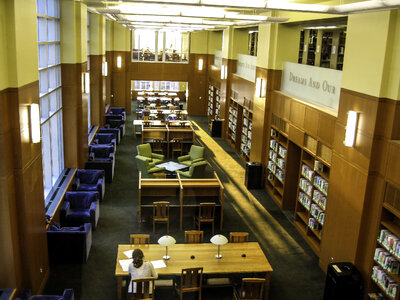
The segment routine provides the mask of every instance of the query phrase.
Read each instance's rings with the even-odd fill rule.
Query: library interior
[[[147,299],[268,299],[291,300],[400,299],[400,65],[400,0],[119,0],[0,0],[0,300]]]

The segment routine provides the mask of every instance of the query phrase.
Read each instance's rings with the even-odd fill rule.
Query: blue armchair
[[[121,107],[111,107],[108,114],[106,114],[106,120],[107,118],[114,119],[121,119],[125,121],[126,121],[126,115],[125,108]]]
[[[52,295],[36,295],[28,297],[18,298],[14,299],[17,300],[74,300],[74,294],[73,289],[65,289],[62,296]]]
[[[91,169],[104,170],[106,182],[111,183],[113,179],[115,162],[114,157],[113,148],[112,146],[96,145],[90,145],[89,148],[89,161],[85,165],[85,169]]]
[[[50,263],[82,263],[87,261],[92,243],[92,228],[91,223],[86,223],[78,227],[62,227],[58,224],[50,225],[47,232],[48,249],[49,259]]]
[[[64,203],[60,211],[60,222],[63,227],[74,226],[79,226],[85,223],[91,222],[92,228],[95,229],[99,218],[100,210],[97,196],[98,192],[74,191],[72,192],[66,192],[65,197]]]
[[[112,145],[114,148],[114,154],[116,151],[116,146],[117,144],[115,134],[111,133],[97,133],[94,138],[92,144],[93,145]]]
[[[97,191],[99,199],[101,202],[105,193],[105,179],[104,170],[97,170],[77,169],[72,186],[72,191]]]
[[[118,119],[106,118],[106,124],[111,128],[116,128],[120,130],[120,134],[121,138],[124,136],[125,132],[125,121],[121,119]]]
[[[111,133],[115,134],[117,145],[119,145],[121,137],[121,133],[119,128],[110,128],[109,124],[104,125],[106,126],[100,128],[98,131],[98,133]]]

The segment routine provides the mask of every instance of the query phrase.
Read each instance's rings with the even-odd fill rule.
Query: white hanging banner
[[[218,50],[216,50],[214,56],[214,66],[219,67],[217,68],[221,68],[222,62],[222,51]]]
[[[318,67],[302,64],[288,62],[284,62],[281,87],[281,91],[300,100],[311,104],[317,107],[328,111],[337,117],[340,98],[340,93],[342,78],[342,71],[331,69]]]
[[[237,75],[243,78],[252,82],[256,82],[256,70],[257,56],[254,56],[242,54],[238,54],[237,70],[236,75]]]

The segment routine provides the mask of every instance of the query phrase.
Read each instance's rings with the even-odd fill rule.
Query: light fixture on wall
[[[221,74],[220,78],[223,79],[225,78],[224,71],[225,73],[225,69],[224,65],[221,65]]]
[[[121,68],[122,66],[122,57],[121,56],[117,56],[117,68]]]
[[[228,68],[226,64],[224,67],[224,79],[227,79],[228,73]]]
[[[89,92],[90,94],[90,77],[89,72],[83,72],[82,75],[82,93],[88,94]]]
[[[261,96],[262,98],[262,83],[263,81],[261,77],[257,77],[256,80],[256,87],[255,91],[256,97],[260,98]]]
[[[352,147],[354,145],[356,133],[358,118],[358,112],[350,110],[348,113],[345,136],[344,145],[348,147]]]
[[[106,60],[104,63],[103,61],[102,68],[102,75],[104,76],[108,76],[108,64]]]
[[[203,60],[201,57],[198,61],[198,70],[201,71],[203,70]]]
[[[40,134],[41,130],[40,125],[40,119],[39,104],[33,103],[29,106],[30,112],[30,124],[31,142],[34,143],[39,143],[40,141]]]

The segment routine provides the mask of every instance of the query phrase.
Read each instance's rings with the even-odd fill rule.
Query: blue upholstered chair
[[[121,132],[119,128],[110,128],[109,124],[104,125],[106,126],[100,128],[98,131],[98,133],[111,133],[115,134],[115,138],[116,138],[117,145],[119,145],[121,137]]]
[[[114,148],[114,154],[116,151],[116,144],[117,146],[116,138],[114,133],[97,133],[95,136],[91,145],[112,145]]]
[[[20,298],[16,298],[15,300],[74,300],[74,294],[73,289],[65,289],[62,296],[52,295],[37,295]]]
[[[85,169],[91,169],[104,170],[106,182],[111,183],[113,179],[114,173],[115,160],[112,146],[95,145],[90,145],[89,148],[89,161],[85,165]]]
[[[124,136],[125,132],[125,121],[121,119],[106,118],[106,125],[111,128],[118,128],[120,130],[120,134],[121,138]]]
[[[73,191],[98,191],[99,200],[102,201],[105,191],[105,179],[104,170],[97,170],[81,169],[77,169],[72,186]]]
[[[86,224],[76,227],[62,227],[58,224],[50,225],[47,232],[48,249],[49,259],[50,263],[82,263],[87,261],[92,243],[92,228],[91,223],[84,223]]]
[[[95,229],[97,225],[98,220],[100,211],[98,201],[98,192],[74,191],[72,192],[66,192],[63,205],[60,211],[60,222],[63,227],[74,226],[79,226],[83,224],[88,222],[92,224],[92,228]]]
[[[108,114],[106,114],[106,118],[108,117],[110,118],[121,119],[125,121],[126,121],[126,117],[125,108],[123,107],[111,107]]]

